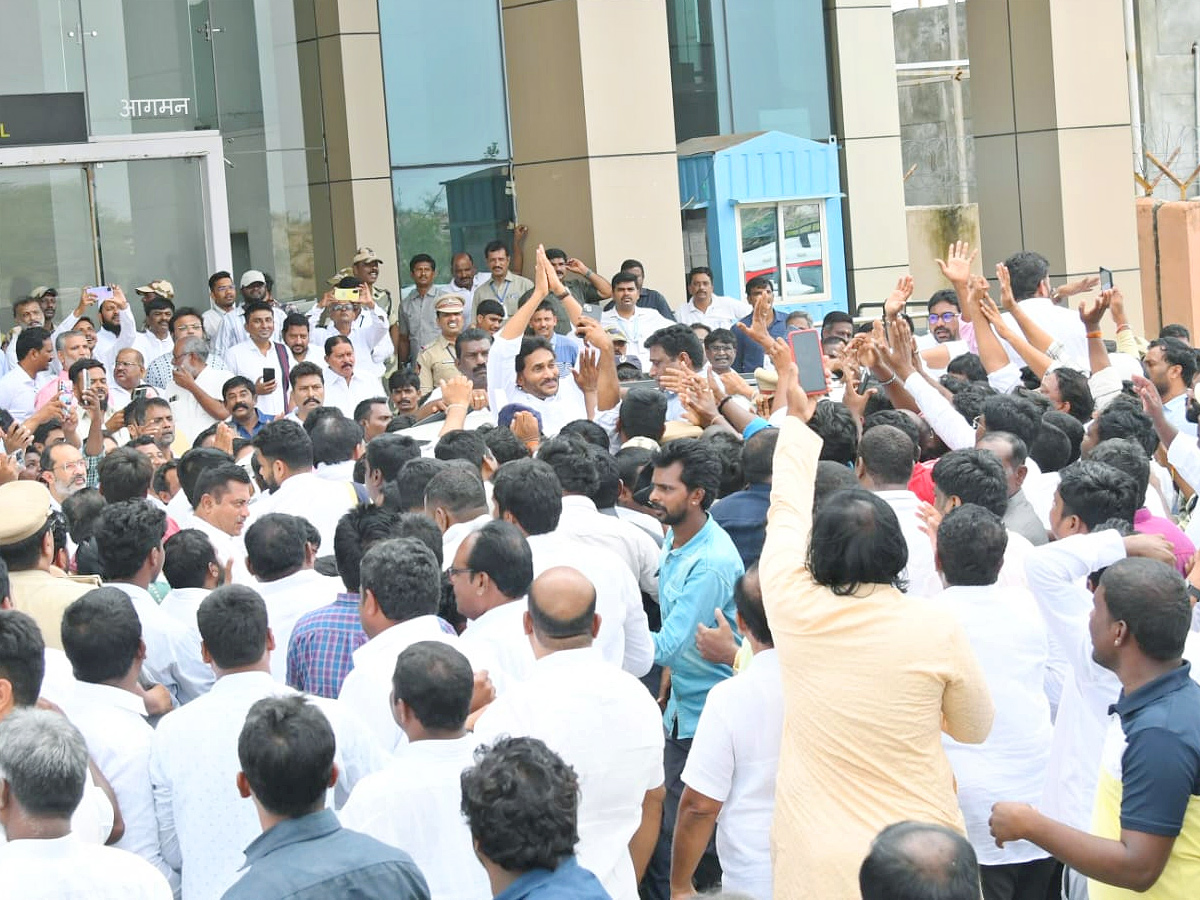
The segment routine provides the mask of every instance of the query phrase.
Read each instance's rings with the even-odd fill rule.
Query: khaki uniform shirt
[[[14,608],[31,616],[37,624],[47,647],[62,650],[61,625],[63,613],[70,604],[88,591],[101,586],[101,580],[95,576],[69,576],[51,574],[58,571],[34,570],[10,571],[9,575],[11,600]]]
[[[448,380],[459,374],[456,364],[457,360],[454,342],[440,336],[423,349],[417,357],[421,395],[426,396],[443,380]]]

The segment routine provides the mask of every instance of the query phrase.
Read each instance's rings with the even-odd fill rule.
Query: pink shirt
[[[1189,562],[1197,550],[1192,542],[1178,526],[1169,519],[1152,515],[1144,506],[1135,513],[1133,524],[1137,533],[1159,535],[1165,538],[1173,545],[1177,568],[1183,575],[1187,575]]]

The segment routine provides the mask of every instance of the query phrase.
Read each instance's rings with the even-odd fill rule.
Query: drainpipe
[[[1145,175],[1145,167],[1143,137],[1143,128],[1137,58],[1134,0],[1123,0],[1125,51],[1134,158],[1134,169],[1140,175]]]

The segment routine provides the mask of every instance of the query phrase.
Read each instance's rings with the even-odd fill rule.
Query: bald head
[[[599,626],[599,619],[596,615],[596,593],[592,582],[575,568],[562,566],[549,569],[533,580],[528,593],[528,607],[533,633],[537,643],[550,650],[590,646]]]
[[[863,900],[977,900],[980,895],[978,865],[974,849],[962,836],[942,826],[908,821],[888,826],[876,837],[859,873],[860,890]]]

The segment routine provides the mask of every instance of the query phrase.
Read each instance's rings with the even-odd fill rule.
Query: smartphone
[[[90,369],[84,369],[81,373],[81,393],[86,392],[91,388],[91,380]]]
[[[788,341],[799,370],[799,383],[808,395],[826,394],[829,389],[827,384],[824,360],[821,347],[820,333],[815,329],[799,329],[788,334]]]
[[[265,383],[269,383],[275,381],[275,372],[274,368],[264,368],[262,372],[262,381]]]
[[[582,304],[582,315],[589,317],[596,321],[601,321],[602,311],[600,305],[593,303]]]
[[[1111,290],[1113,287],[1113,283],[1112,272],[1104,267],[1099,267],[1099,278],[1101,291]]]
[[[358,303],[360,298],[359,289],[351,288],[334,288],[334,299],[336,303]]]
[[[111,287],[107,286],[93,286],[85,289],[95,297],[97,304],[113,298],[113,291]]]
[[[146,385],[140,385],[135,387],[131,393],[131,401],[135,401],[143,399],[148,395],[149,389]]]

